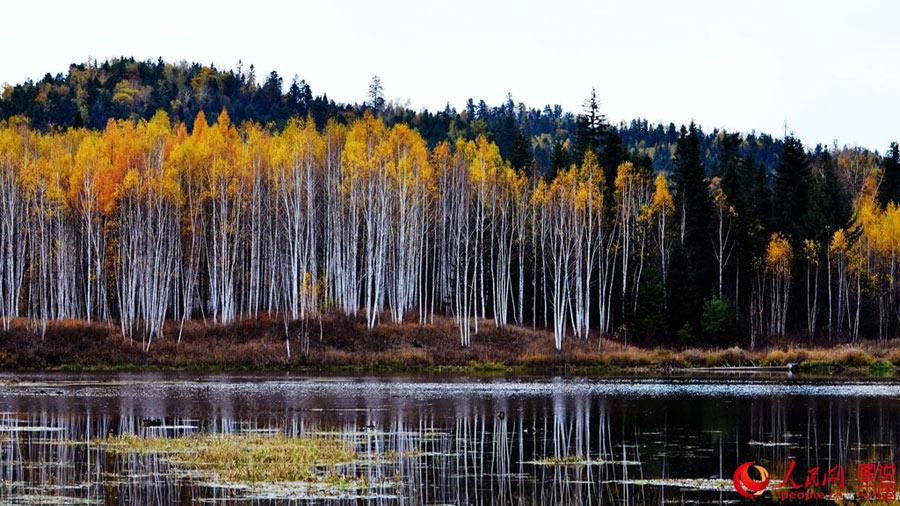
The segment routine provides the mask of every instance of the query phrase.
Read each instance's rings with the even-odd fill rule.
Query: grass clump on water
[[[341,483],[348,480],[333,468],[338,465],[353,462],[357,457],[349,442],[335,438],[314,436],[290,437],[283,435],[221,435],[201,434],[173,438],[124,435],[103,440],[102,444],[112,451],[124,453],[157,454],[164,455],[169,462],[178,466],[210,474],[225,482],[238,483],[307,482],[324,483]]]
[[[575,456],[555,457],[547,457],[536,460],[530,463],[539,466],[580,466],[587,465],[588,461],[583,457],[579,455],[573,455]]]

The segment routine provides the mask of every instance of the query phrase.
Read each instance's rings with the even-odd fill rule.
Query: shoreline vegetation
[[[403,372],[489,374],[654,374],[750,372],[755,368],[814,375],[893,376],[900,365],[900,340],[861,341],[855,345],[799,346],[786,340],[752,351],[735,346],[717,348],[685,346],[648,347],[628,345],[615,338],[603,337],[601,347],[595,334],[584,340],[572,339],[564,351],[555,351],[551,331],[512,325],[498,329],[486,324],[468,348],[459,347],[457,328],[452,318],[438,316],[432,325],[386,323],[370,329],[362,322],[336,314],[302,324],[293,323],[291,333],[308,332],[308,348],[287,353],[283,323],[278,319],[241,320],[228,325],[215,325],[190,322],[184,327],[180,344],[176,339],[158,339],[148,353],[140,342],[126,339],[117,325],[73,320],[49,323],[43,338],[26,319],[12,320],[9,330],[0,331],[0,371],[45,370],[98,372],[161,371],[237,372],[241,371],[352,372]],[[168,321],[167,330],[178,332],[177,322]]]

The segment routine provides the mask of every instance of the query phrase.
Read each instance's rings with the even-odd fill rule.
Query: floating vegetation
[[[0,432],[32,432],[36,433],[53,432],[61,432],[65,430],[64,428],[56,427],[25,426],[8,426],[0,425]]]
[[[687,478],[676,479],[674,478],[666,479],[648,479],[628,480],[621,483],[639,486],[649,486],[674,487],[687,489],[702,490],[729,491],[734,489],[732,480],[717,479]]]
[[[104,504],[101,500],[79,498],[75,497],[35,494],[21,494],[6,500],[3,504],[14,505],[31,505],[35,504],[63,506],[76,505],[83,505]]]
[[[174,438],[156,437],[141,437],[129,434],[96,441],[115,453],[163,454],[167,461],[177,467],[200,472],[212,478],[229,483],[257,483],[288,482],[321,483],[344,486],[354,485],[358,480],[344,476],[337,469],[337,465],[350,463],[357,459],[351,443],[335,438],[306,436],[302,437],[247,435],[192,435]]]
[[[68,389],[69,398],[46,400],[15,388],[0,389],[0,461],[0,504],[332,504],[524,504],[655,504],[732,502],[740,499],[730,479],[737,463],[752,460],[781,476],[788,458],[795,456],[798,481],[814,466],[825,468],[843,461],[851,494],[857,462],[897,463],[900,428],[896,425],[898,381],[851,383],[850,388],[873,388],[873,392],[832,394],[817,390],[831,383],[790,383],[674,380],[665,384],[653,380],[626,382],[574,379],[521,381],[457,379],[438,384],[438,378],[380,380],[336,378],[303,380],[286,377],[225,378],[210,390],[196,380],[149,389],[145,385],[99,389],[103,396],[86,395],[87,388]],[[729,388],[721,397],[692,391],[688,388]],[[790,387],[793,393],[782,395],[771,392]],[[118,392],[118,400],[106,398],[106,392]]]
[[[306,483],[302,482],[286,483],[257,483],[243,488],[245,498],[253,500],[283,500],[302,499],[306,500],[325,499],[346,499],[351,500],[364,499],[368,500],[377,499],[392,499],[397,497],[397,494],[387,492],[396,487],[396,482],[386,481],[376,485],[367,483],[361,480],[350,480],[342,483]],[[378,491],[373,493],[373,488]]]
[[[565,457],[547,457],[527,462],[526,463],[538,466],[583,466],[590,463],[582,456],[567,456]]]
[[[778,442],[764,442],[752,440],[746,444],[754,446],[770,447],[787,446],[791,446],[794,444],[786,441]]]
[[[538,466],[585,466],[592,465],[596,466],[617,465],[639,466],[642,462],[626,460],[619,460],[615,461],[600,459],[591,459],[589,460],[582,456],[576,455],[571,456],[559,457],[547,457],[535,460],[523,462],[523,463]]]

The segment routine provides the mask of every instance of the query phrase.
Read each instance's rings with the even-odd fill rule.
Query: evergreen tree
[[[263,85],[256,92],[254,98],[254,107],[262,123],[275,122],[281,122],[287,118],[282,111],[282,91],[283,79],[273,70],[267,78]],[[211,110],[210,115],[219,111]]]
[[[834,232],[841,228],[847,227],[850,222],[852,215],[850,197],[841,184],[838,178],[834,161],[830,153],[826,151],[821,156],[821,170],[813,185],[812,200],[807,220],[807,225],[812,239],[823,245],[828,244]]]
[[[573,163],[571,154],[570,153],[565,142],[557,137],[552,144],[551,161],[550,169],[546,175],[546,178],[549,182],[553,180],[558,172],[566,169]]]
[[[615,179],[619,165],[626,160],[626,153],[620,135],[615,129],[606,127],[604,130],[601,139],[601,152],[599,156],[600,164],[604,171],[609,193],[611,195],[614,188]]]
[[[750,286],[743,281],[754,257],[749,252],[750,245],[749,238],[753,217],[749,211],[753,197],[755,166],[750,159],[744,159],[740,154],[742,139],[740,134],[723,131],[717,140],[717,146],[713,175],[720,178],[720,187],[724,193],[727,204],[735,210],[732,218],[733,228],[731,233],[733,246],[731,263],[725,266],[724,283],[732,287],[730,293],[734,300],[742,298],[741,289]]]
[[[576,126],[574,140],[573,162],[577,164],[582,163],[585,153],[591,151],[596,155],[603,170],[607,184],[606,194],[611,197],[614,190],[615,179],[618,167],[622,162],[626,161],[626,151],[621,137],[616,129],[610,126],[605,116],[600,112],[599,103],[596,93],[596,89],[592,88],[590,95],[584,104],[584,111],[576,119]]]
[[[672,250],[669,274],[667,281],[666,305],[668,317],[669,335],[673,336],[683,329],[687,329],[688,333],[694,334],[696,329],[699,329],[699,309],[703,300],[696,292],[696,274],[692,269],[687,258],[685,248],[679,241],[675,241]]]
[[[785,138],[781,160],[776,169],[774,189],[774,202],[773,217],[777,231],[782,232],[791,242],[797,251],[803,239],[807,238],[804,224],[809,207],[809,189],[811,185],[811,174],[809,164],[809,158],[800,140],[791,135]]]
[[[900,149],[897,142],[892,142],[888,151],[883,160],[883,175],[878,194],[879,201],[883,206],[890,202],[897,203],[900,199]]]
[[[748,217],[749,237],[755,247],[749,252],[755,256],[759,256],[769,237],[771,230],[771,223],[772,193],[769,187],[767,170],[763,164],[755,164],[751,158],[745,156],[744,165],[751,169],[755,167],[754,175],[748,193],[751,197],[747,209]]]
[[[368,94],[369,99],[368,104],[374,111],[377,116],[382,112],[385,103],[383,86],[379,76],[375,75],[370,82]]]
[[[668,327],[668,314],[665,288],[658,270],[651,270],[642,277],[640,290],[641,296],[638,300],[637,306],[628,318],[627,323],[630,334],[635,336],[636,341],[652,343],[664,338]]]
[[[683,251],[685,264],[692,279],[688,280],[692,289],[683,293],[691,295],[691,299],[683,302],[691,319],[691,326],[695,329],[699,329],[699,316],[703,301],[711,292],[715,277],[713,272],[714,264],[709,233],[712,214],[712,206],[702,160],[700,140],[701,134],[693,121],[688,128],[682,127],[677,143],[675,162],[675,174],[677,193],[677,209],[681,225],[680,244]]]
[[[468,98],[466,104],[466,108],[467,118],[470,122],[476,118],[476,111],[474,102],[472,98]]]
[[[521,170],[530,170],[533,159],[531,142],[530,137],[516,127],[513,136],[513,140],[508,158],[512,167]]]
[[[737,206],[739,200],[743,200],[743,191],[746,185],[740,153],[741,137],[739,133],[728,133],[723,131],[719,140],[717,158],[712,175],[721,177],[723,190],[733,205]]]
[[[311,91],[305,80],[301,80],[295,75],[287,94],[285,96],[285,107],[287,116],[292,117],[297,116],[305,118],[309,112],[309,108],[313,98]]]
[[[591,151],[599,155],[600,150],[606,134],[609,128],[606,118],[600,111],[595,88],[592,88],[589,98],[585,101],[583,113],[577,116],[576,121],[574,156],[574,161],[577,165],[582,163],[585,153]]]

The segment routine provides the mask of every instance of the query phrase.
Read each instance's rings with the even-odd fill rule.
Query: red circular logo
[[[765,490],[769,482],[768,472],[765,468],[751,461],[741,464],[736,470],[733,476],[733,483],[736,491],[745,498],[755,498],[760,496]],[[751,466],[761,475],[759,480],[752,478],[749,474],[749,470]]]

